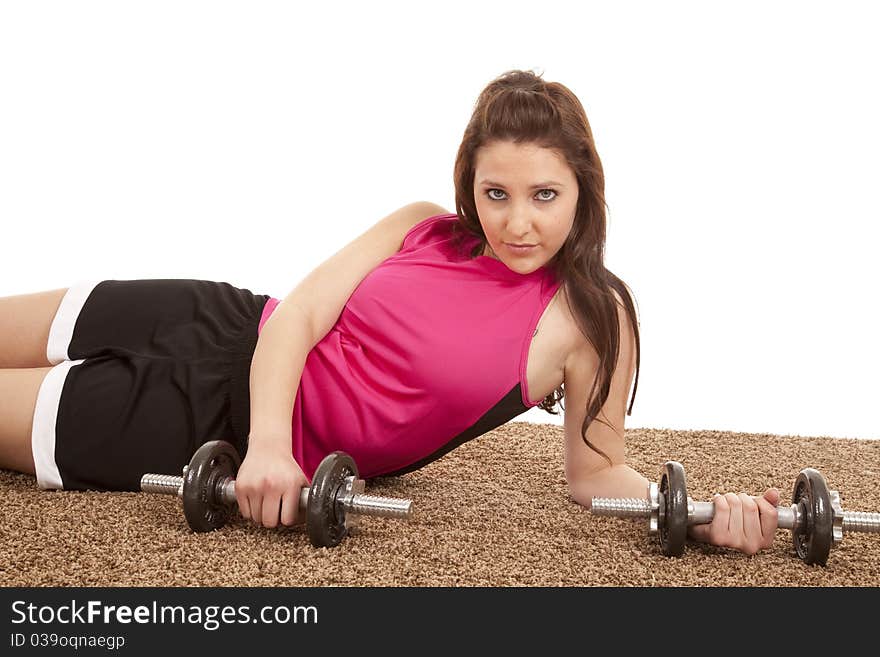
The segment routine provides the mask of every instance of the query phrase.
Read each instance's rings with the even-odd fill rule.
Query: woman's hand
[[[743,493],[738,494],[728,493],[724,495],[716,494],[714,498],[714,516],[711,524],[691,525],[688,529],[689,535],[696,540],[719,546],[732,548],[751,555],[769,546],[773,543],[778,521],[776,507],[779,501],[779,490],[771,487],[761,496],[750,496]]]
[[[300,522],[299,502],[301,488],[310,484],[308,480],[292,455],[289,442],[285,441],[254,440],[250,439],[248,450],[235,479],[235,493],[241,515],[259,525],[270,528],[276,527],[279,523],[289,526]]]

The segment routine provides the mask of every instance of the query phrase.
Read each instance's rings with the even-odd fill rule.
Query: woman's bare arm
[[[251,366],[251,436],[253,440],[290,441],[292,411],[297,391],[308,354],[332,329],[351,295],[366,276],[376,267],[399,250],[406,234],[415,224],[434,214],[444,214],[444,208],[428,202],[413,202],[385,217],[329,258],[306,276],[277,307],[261,331]]]

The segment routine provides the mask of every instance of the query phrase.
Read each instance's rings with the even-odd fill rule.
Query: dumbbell
[[[303,487],[300,494],[299,511],[305,513],[308,534],[313,547],[333,547],[340,543],[348,531],[347,514],[356,514],[404,519],[412,516],[412,500],[364,495],[364,480],[358,478],[358,470],[352,458],[344,452],[335,451],[324,458],[313,475],[310,487]],[[228,520],[232,507],[237,504],[234,477],[240,467],[241,459],[235,447],[229,441],[213,440],[202,445],[183,469],[183,476],[144,474],[141,479],[142,492],[176,495],[182,499],[184,515],[191,529],[197,532],[208,532],[222,527]]]
[[[829,490],[822,474],[813,468],[806,468],[800,471],[795,483],[790,506],[777,505],[778,528],[791,530],[793,543],[797,556],[807,563],[825,565],[831,549],[841,542],[845,531],[873,533],[880,533],[880,513],[843,512],[837,490]],[[657,534],[662,552],[669,557],[683,555],[688,525],[710,524],[714,516],[714,502],[694,502],[687,495],[685,472],[681,462],[667,461],[664,465],[659,484],[649,483],[647,499],[629,498],[592,498],[591,512],[596,515],[607,516],[648,518],[650,534]]]

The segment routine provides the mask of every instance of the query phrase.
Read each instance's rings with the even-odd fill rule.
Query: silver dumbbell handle
[[[835,514],[842,513],[842,524],[841,528],[843,532],[880,533],[880,513],[847,511],[839,510],[838,491],[829,491],[834,501]],[[778,518],[778,529],[789,529],[796,532],[801,530],[803,522],[801,507],[795,504],[785,506],[781,505],[776,507]],[[710,524],[714,516],[714,502],[693,502],[689,501],[689,524]],[[693,521],[691,521],[691,505],[693,505]]]
[[[650,500],[638,498],[612,498],[592,497],[591,511],[594,515],[607,516],[641,518],[650,518],[655,512]],[[706,524],[710,523],[714,517],[715,506],[713,502],[695,502],[688,498],[688,525]],[[777,506],[778,520],[778,527],[784,529],[794,529],[801,522],[800,513],[796,504],[789,506]]]
[[[337,500],[343,507],[347,514],[355,514],[402,519],[410,518],[412,514],[412,501],[407,499],[391,498],[363,494],[364,481],[349,475],[344,482]],[[141,480],[141,490],[144,492],[182,496],[184,477],[171,475],[145,474]],[[225,504],[238,504],[235,492],[235,479],[230,477],[220,484],[220,497]],[[299,510],[302,514],[307,510],[310,488],[304,487],[300,491]]]
[[[593,497],[591,511],[596,515],[623,517],[650,518],[655,512],[649,499],[629,498],[605,498]],[[842,516],[841,531],[880,533],[880,513],[856,512],[840,512]],[[776,506],[779,528],[800,532],[803,528],[803,516],[798,504]],[[688,525],[707,524],[713,521],[715,509],[714,502],[695,502],[688,498]],[[838,491],[829,491],[838,509]]]

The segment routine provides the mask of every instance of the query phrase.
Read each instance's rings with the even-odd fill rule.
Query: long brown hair
[[[612,377],[619,353],[620,330],[614,289],[619,294],[634,331],[636,346],[636,378],[627,415],[631,415],[638,382],[640,343],[637,317],[629,287],[604,266],[607,204],[604,195],[604,173],[584,108],[576,96],[561,83],[544,81],[540,75],[529,71],[513,70],[504,73],[488,84],[479,95],[456,156],[454,174],[456,210],[465,232],[480,239],[470,256],[481,254],[488,243],[478,218],[473,191],[475,154],[480,147],[495,141],[533,144],[556,151],[564,157],[577,178],[579,194],[573,226],[564,244],[548,265],[563,282],[576,322],[599,356],[598,371],[589,394],[585,420],[581,428],[582,438],[588,447],[610,459],[586,438],[587,429],[594,419],[607,423],[597,417],[609,395]],[[553,408],[565,397],[563,384],[537,406],[552,414],[559,414]]]

